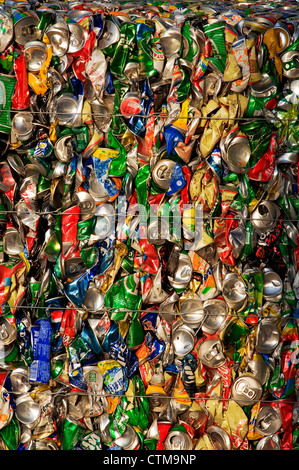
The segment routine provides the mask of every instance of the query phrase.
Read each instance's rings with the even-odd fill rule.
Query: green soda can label
[[[62,450],[73,450],[77,444],[84,435],[86,431],[85,426],[78,421],[69,416],[64,421],[62,428]]]

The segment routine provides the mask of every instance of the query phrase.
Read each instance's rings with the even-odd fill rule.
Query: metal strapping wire
[[[66,215],[70,216],[75,215],[82,215],[82,212],[67,212],[67,208],[64,212],[57,212],[57,210],[49,211],[41,212],[43,211],[31,211],[29,215],[36,215],[40,216],[53,215],[53,214],[59,216]],[[204,222],[211,220],[231,220],[231,217],[211,216],[207,215],[206,217],[198,217],[198,220],[202,220]],[[164,215],[149,217],[149,220],[155,220],[164,219],[168,220],[171,218],[176,219],[174,218],[180,219],[182,216],[169,214],[170,216]],[[240,216],[240,218],[236,217],[236,220],[240,220],[244,221],[248,220],[253,221],[260,221],[260,218],[250,217],[246,217]],[[118,221],[118,217],[113,214],[98,215],[94,214],[93,216],[105,218],[114,218]],[[14,210],[8,210],[6,211],[0,211],[0,215],[15,214],[20,213],[20,211]],[[126,217],[134,217],[138,214],[132,214],[128,214],[120,215],[120,219],[125,223]],[[299,216],[298,219],[288,219],[290,218],[283,219],[283,222],[290,222],[299,223]],[[191,215],[189,216],[183,216],[187,219],[193,219],[197,217]],[[267,217],[267,222],[271,222],[278,221],[278,219],[268,219]]]
[[[121,394],[105,393],[90,391],[85,392],[83,391],[61,391],[53,392],[48,390],[44,390],[38,391],[32,390],[27,393],[33,395],[44,394],[54,396],[72,396],[76,395],[81,396],[88,396],[98,398],[126,398],[130,399],[139,398],[146,398],[148,399],[153,398],[149,395],[133,395]],[[175,396],[173,395],[155,394],[154,399],[168,400],[195,401],[218,401],[223,402],[232,401],[237,402],[237,400],[231,397],[225,398],[216,396],[196,397],[188,397],[177,395]],[[260,399],[259,402],[262,403],[278,403],[295,404],[299,402],[296,400],[290,400],[286,398],[278,398],[273,400],[267,399]],[[10,394],[15,395],[21,395],[17,392],[9,391]]]
[[[118,308],[108,307],[110,308],[104,308],[98,311],[95,315],[99,315],[99,319],[106,313],[140,313],[169,314],[174,316],[183,316],[186,314],[191,314],[195,311],[184,311],[182,315],[179,311],[173,312],[169,312],[157,309],[158,310],[150,310],[145,308],[143,309],[126,309],[122,307]],[[8,309],[32,309],[36,310],[41,309],[46,310],[59,311],[70,310],[74,309],[78,311],[84,311],[86,308],[73,305],[75,306],[62,307],[54,305],[45,306],[33,305],[8,305],[4,306]],[[267,316],[256,314],[255,318],[270,319],[274,322],[277,320],[291,319],[299,322],[299,318],[293,317],[292,315],[272,316]],[[243,319],[242,315],[229,312],[222,316],[225,318],[239,318],[245,321],[245,316]],[[219,314],[209,312],[206,316],[208,317],[213,316],[219,316]],[[86,309],[86,314],[88,311]]]
[[[85,112],[72,112],[71,115],[73,116],[82,115],[80,116],[100,117],[104,118],[111,117],[120,117],[126,119],[134,117],[139,118],[147,119],[155,117],[159,117],[163,120],[167,118],[176,119],[205,120],[235,121],[267,121],[268,119],[272,121],[293,122],[297,120],[294,117],[292,118],[285,117],[281,118],[279,116],[271,115],[248,117],[220,117],[220,118],[212,116],[194,116],[190,115],[186,116],[182,116],[178,113],[173,113],[169,112],[164,114],[160,112],[155,112],[148,114],[134,114],[110,113]],[[69,116],[71,112],[66,112],[60,111],[56,113],[51,111],[33,110],[27,109],[29,110],[3,110],[3,113],[14,113],[40,115],[64,116]],[[37,123],[39,125],[43,125],[38,123]]]

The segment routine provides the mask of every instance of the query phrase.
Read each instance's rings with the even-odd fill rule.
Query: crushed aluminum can
[[[168,28],[160,37],[160,39],[164,55],[167,58],[169,58],[175,54],[180,50],[181,46],[182,36],[180,30],[175,28]]]
[[[193,449],[193,444],[192,440],[189,435],[185,432],[177,430],[174,430],[169,432],[164,442],[164,446],[166,450],[177,451],[177,450],[181,451],[185,450],[189,451]]]
[[[262,98],[271,96],[277,91],[277,87],[275,83],[272,79],[268,74],[262,74],[262,76],[261,80],[250,86],[250,92],[254,97],[258,98]]]
[[[90,284],[85,294],[84,298],[82,302],[82,306],[89,312],[93,314],[98,313],[103,313],[104,301],[104,293],[98,288],[97,288],[95,284]]]
[[[225,300],[228,306],[233,309],[238,310],[242,308],[245,304],[247,300],[247,294],[246,287],[244,283],[236,273],[229,273],[224,276],[223,283],[223,289],[222,293]]]
[[[263,385],[267,382],[270,377],[270,368],[268,364],[266,363],[261,354],[254,354],[252,358],[247,363],[245,367],[244,371],[257,378],[262,385]]]
[[[231,440],[229,435],[225,430],[218,426],[214,425],[207,427],[206,431],[205,431],[209,438],[215,450],[232,450],[232,445]]]
[[[31,385],[29,380],[29,376],[28,369],[19,367],[21,368],[17,368],[11,372],[10,376],[11,386],[14,394],[21,394],[26,393],[31,389]]]
[[[261,408],[256,419],[255,428],[256,431],[264,436],[270,436],[277,433],[281,428],[282,422],[279,410],[269,405],[265,405],[261,407]]]
[[[181,289],[187,286],[191,279],[192,275],[192,264],[190,258],[187,254],[180,253],[177,265],[173,276],[168,276],[169,281],[172,286],[172,287],[176,288]]]
[[[241,406],[247,406],[252,405],[258,402],[261,397],[263,392],[263,388],[261,384],[258,379],[248,374],[243,374],[233,382],[231,391],[232,393],[232,398]]]
[[[89,193],[84,191],[79,191],[81,192],[76,193],[74,198],[73,200],[74,204],[78,206],[80,211],[80,219],[82,220],[86,220],[93,217],[95,215],[96,211],[96,204],[93,198]]]
[[[87,33],[83,27],[79,24],[75,23],[70,23],[68,24],[69,34],[69,41],[68,46],[67,53],[74,53],[80,51],[84,46],[87,39]]]
[[[56,143],[55,141],[54,151],[57,158],[60,162],[67,163],[73,158],[74,154],[72,143],[73,139],[73,135],[66,135],[57,139]]]
[[[117,24],[113,21],[109,19],[106,19],[104,25],[103,31],[98,41],[97,45],[99,49],[105,49],[113,44],[117,43],[119,41],[120,37],[120,30]]]
[[[272,201],[261,201],[256,208],[252,211],[251,216],[251,221],[258,233],[264,233],[269,231],[275,228],[279,216],[280,210],[278,206]]]
[[[275,434],[271,436],[266,436],[258,441],[256,448],[256,450],[281,450],[281,441],[278,435],[276,434]]]
[[[41,440],[36,440],[34,444],[34,450],[41,451],[45,451],[60,450],[60,448],[56,442],[51,439],[45,439]]]
[[[0,342],[5,346],[9,345],[14,342],[17,338],[17,330],[8,320],[8,319],[1,315],[0,320]]]
[[[111,437],[110,426],[110,422],[108,413],[104,413],[102,414],[95,419],[97,419],[97,423],[100,433],[102,442],[105,444],[109,442],[111,442],[112,438]]]
[[[214,334],[221,329],[224,325],[228,314],[228,310],[226,302],[223,300],[215,298],[217,299],[213,299],[207,300],[203,303],[203,307],[206,314],[201,327],[202,331],[206,334]]]
[[[46,60],[47,59],[46,44],[41,41],[27,41],[24,47],[24,52],[26,63],[27,70],[35,73],[39,71]]]
[[[50,41],[52,48],[53,54],[59,57],[64,57],[68,51],[69,41],[69,30],[66,23],[61,22],[50,26],[45,32]]]
[[[198,355],[201,362],[206,366],[210,368],[216,368],[220,367],[225,364],[227,359],[223,352],[224,350],[222,341],[216,338],[211,339],[206,339],[200,343],[198,350]]]
[[[22,423],[28,425],[26,426],[31,426],[36,423],[40,416],[41,412],[40,405],[31,398],[29,394],[24,394],[15,399],[16,406],[16,410],[15,411],[17,419]]]
[[[153,180],[158,187],[164,190],[168,190],[169,189],[173,173],[176,164],[174,161],[166,159],[162,159],[157,163],[153,169],[152,174],[152,176]]]
[[[64,261],[64,265],[63,267],[66,278],[68,278],[72,280],[72,281],[76,279],[87,270],[84,262],[80,256],[77,257],[74,257],[68,258]]]
[[[153,244],[156,245],[163,245],[169,237],[169,228],[167,222],[164,221],[164,219],[158,218],[154,219],[149,223],[147,231],[147,236],[148,242]]]
[[[275,319],[271,318],[262,318],[258,324],[256,333],[257,337],[255,347],[256,351],[262,354],[271,354],[275,350],[279,343],[280,339],[280,333],[278,328],[275,322]]]
[[[199,328],[202,324],[206,316],[206,312],[203,307],[203,303],[198,299],[194,298],[187,298],[182,301],[180,305],[179,314],[183,321],[186,325],[192,328]]]
[[[14,32],[13,25],[13,21],[10,15],[5,12],[4,10],[0,12],[0,18],[2,26],[0,37],[0,52],[3,52],[8,46],[12,40],[13,38]]]
[[[264,272],[263,295],[265,301],[274,302],[278,302],[281,300],[283,292],[283,283],[281,278],[278,273],[270,269],[265,269]]]
[[[92,399],[90,395],[78,395],[74,393],[67,397],[67,411],[69,416],[76,420],[80,420],[84,418],[84,417],[88,417],[93,416],[94,411],[92,405]]]
[[[21,112],[15,114],[12,120],[12,129],[15,134],[20,141],[27,141],[31,138],[33,131],[33,116],[31,113],[27,112]]]
[[[277,44],[277,51],[278,53],[282,53],[285,49],[287,49],[290,44],[291,40],[291,36],[289,31],[285,24],[281,22],[277,21],[274,26],[274,32],[278,46]]]
[[[13,410],[12,406],[10,402],[9,395],[8,391],[2,386],[0,392],[0,414],[1,418],[0,425],[0,429],[1,429],[8,424],[9,424],[13,416]]]
[[[290,79],[294,79],[299,78],[299,67],[298,60],[299,56],[298,51],[294,50],[292,51],[285,52],[281,55],[281,59],[283,68],[283,75],[288,78]]]
[[[0,342],[0,360],[2,360],[9,356],[13,351],[16,345],[14,342],[11,343],[7,345],[5,345]]]
[[[194,346],[194,330],[186,325],[182,324],[180,325],[176,325],[175,329],[173,329],[172,342],[174,350],[175,355],[179,358],[183,358],[185,356],[190,352],[191,352]]]
[[[225,155],[225,160],[231,170],[237,173],[241,173],[245,171],[248,164],[250,160],[251,155],[251,151],[248,138],[243,136],[237,136],[231,140],[227,148]]]
[[[70,93],[64,93],[58,97],[54,97],[52,104],[52,112],[53,116],[58,118],[58,124],[71,126],[77,118],[78,110],[78,101],[74,95]]]
[[[20,12],[16,10],[13,17],[13,22],[14,36],[15,40],[19,45],[23,46],[29,41],[40,39],[41,32],[37,28],[38,22],[39,24],[39,19],[36,13],[32,11]]]
[[[7,229],[5,234],[3,238],[3,250],[6,254],[14,256],[15,255],[19,255],[24,249],[24,244],[21,239],[20,235],[18,231],[12,227]]]
[[[103,377],[101,371],[95,366],[85,366],[83,369],[83,374],[86,381],[89,387],[92,392],[97,393],[101,392],[103,388]]]
[[[134,429],[130,426],[128,425],[125,430],[125,432],[120,436],[113,440],[114,444],[120,447],[124,450],[134,450],[138,447],[139,443],[139,439],[137,434]]]
[[[166,391],[164,389],[165,384],[165,380],[163,375],[163,371],[160,366],[156,370],[151,379],[149,384],[146,389],[146,395],[149,401],[150,408],[153,412],[157,412],[166,410],[169,402]]]

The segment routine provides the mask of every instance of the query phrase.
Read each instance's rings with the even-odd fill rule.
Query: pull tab
[[[221,351],[219,343],[215,343],[206,354],[205,356],[208,361],[210,361],[219,354],[221,353]]]
[[[264,430],[268,429],[273,421],[275,420],[275,415],[274,417],[273,413],[270,412],[262,418],[259,422],[259,427]]]
[[[0,340],[2,341],[6,340],[9,336],[9,334],[6,327],[3,325],[1,325],[0,328]]]
[[[182,450],[183,448],[183,441],[181,437],[179,436],[175,436],[172,440],[172,450]]]
[[[245,385],[244,384],[244,388],[241,390],[242,394],[249,398],[250,400],[254,399],[255,395],[256,395],[254,390]]]

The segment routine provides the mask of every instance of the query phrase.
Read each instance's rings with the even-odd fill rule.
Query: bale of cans
[[[0,8],[0,345],[0,442],[2,450],[281,450],[298,449],[299,250],[298,121],[299,79],[299,10],[297,2],[272,2],[128,1],[2,2]]]

